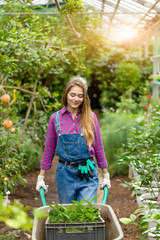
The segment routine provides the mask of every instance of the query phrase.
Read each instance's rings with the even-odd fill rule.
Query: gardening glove
[[[89,158],[87,161],[87,166],[88,172],[90,177],[93,178],[93,176],[91,170],[94,170],[95,168],[95,167],[91,160]]]
[[[78,165],[78,178],[79,176],[82,181],[84,176],[85,176],[88,182],[89,179],[88,174],[88,170],[86,165],[86,161],[84,161]]]
[[[48,190],[48,186],[46,185],[45,184],[44,180],[44,176],[39,175],[37,180],[36,189],[38,191],[40,191],[40,188],[44,188],[44,189],[47,194]]]
[[[85,176],[87,180],[88,182],[89,180],[89,175],[92,179],[93,177],[93,176],[91,172],[91,170],[94,170],[94,166],[92,162],[90,162],[92,161],[88,159],[88,160],[83,162],[79,164],[78,169],[78,175],[82,181],[84,176]]]
[[[103,180],[101,184],[100,185],[100,190],[103,190],[106,185],[108,188],[111,188],[110,177],[109,173],[106,174],[103,174]]]

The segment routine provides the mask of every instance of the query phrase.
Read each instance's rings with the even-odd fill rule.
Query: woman
[[[37,181],[36,188],[38,192],[42,186],[46,191],[47,189],[44,181],[44,177],[46,170],[50,169],[52,165],[52,161],[55,154],[59,156],[59,162],[56,171],[56,182],[58,193],[60,203],[72,203],[72,200],[80,201],[82,199],[92,200],[92,198],[97,196],[98,182],[99,184],[97,166],[103,170],[103,181],[100,188],[103,190],[104,186],[110,187],[110,181],[109,174],[107,170],[108,165],[105,156],[98,121],[96,115],[91,111],[90,102],[87,92],[87,88],[81,78],[75,77],[70,80],[66,85],[63,94],[63,103],[64,107],[62,109],[51,115],[49,122],[46,138],[45,149],[44,148],[43,158],[41,162],[41,169]],[[97,159],[97,165],[95,164],[94,157]]]

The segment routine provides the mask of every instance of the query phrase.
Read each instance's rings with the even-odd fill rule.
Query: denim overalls
[[[67,162],[78,162],[78,163],[91,158],[90,152],[89,151],[84,137],[82,133],[76,134],[65,134],[61,133],[61,129],[59,117],[59,113],[58,110],[55,114],[56,118],[56,131],[58,134],[58,141],[56,149],[56,155],[58,155],[60,159],[65,161],[65,164],[59,162],[57,166],[56,173],[56,182],[58,193],[59,199],[59,203],[72,203],[72,199],[73,200],[79,201],[83,199],[91,200],[93,197],[97,196],[97,188],[99,183],[98,176],[98,169],[93,159],[93,162],[96,168],[92,172],[94,178],[89,178],[89,182],[84,177],[82,181],[78,176],[78,168],[71,165],[67,165]],[[96,200],[92,201],[96,203]]]

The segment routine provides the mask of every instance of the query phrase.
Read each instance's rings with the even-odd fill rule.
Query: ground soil
[[[136,199],[132,192],[126,187],[120,186],[120,181],[129,181],[128,176],[118,176],[111,179],[111,188],[109,189],[109,193],[107,203],[111,206],[115,213],[118,219],[122,217],[127,217],[137,209],[137,204]],[[27,181],[27,187],[19,186],[16,191],[15,194],[11,194],[9,198],[12,202],[14,199],[18,199],[26,206],[32,206],[32,208],[38,207],[42,206],[39,194],[35,189],[36,182],[39,171],[35,171],[23,176]],[[56,187],[55,178],[56,159],[55,159],[53,167],[47,172],[46,177],[46,184],[49,184],[49,190],[46,196],[46,201],[51,204],[53,203],[58,203],[58,199]],[[140,239],[140,234],[139,230],[136,226],[132,225],[125,226],[127,225],[120,224],[122,228],[124,235],[124,240],[136,240]],[[19,237],[15,238],[15,240],[26,240],[31,239],[31,233],[25,232],[22,231]],[[0,235],[9,231],[8,227],[7,227],[0,223]],[[98,190],[98,196],[99,194],[98,202],[102,202],[103,191]],[[101,181],[102,178],[101,173],[99,176]],[[32,216],[31,210],[28,215]]]

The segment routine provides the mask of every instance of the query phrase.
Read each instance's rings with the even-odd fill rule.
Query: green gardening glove
[[[87,161],[87,166],[89,170],[90,168],[90,171],[95,169],[95,167],[91,160],[89,158]]]
[[[84,176],[85,176],[87,180],[88,182],[89,180],[89,175],[92,179],[93,177],[93,176],[91,172],[91,170],[94,170],[94,166],[92,162],[90,162],[92,161],[88,159],[87,161],[84,161],[79,164],[78,169],[78,175],[82,181]]]
[[[95,169],[94,165],[90,159],[88,159],[87,162],[87,167],[88,173],[91,178],[93,178],[92,172],[91,171]]]
[[[85,176],[88,182],[89,178],[88,177],[88,170],[86,165],[86,161],[81,162],[78,166],[78,178],[79,176],[82,181],[83,179],[84,175]]]

